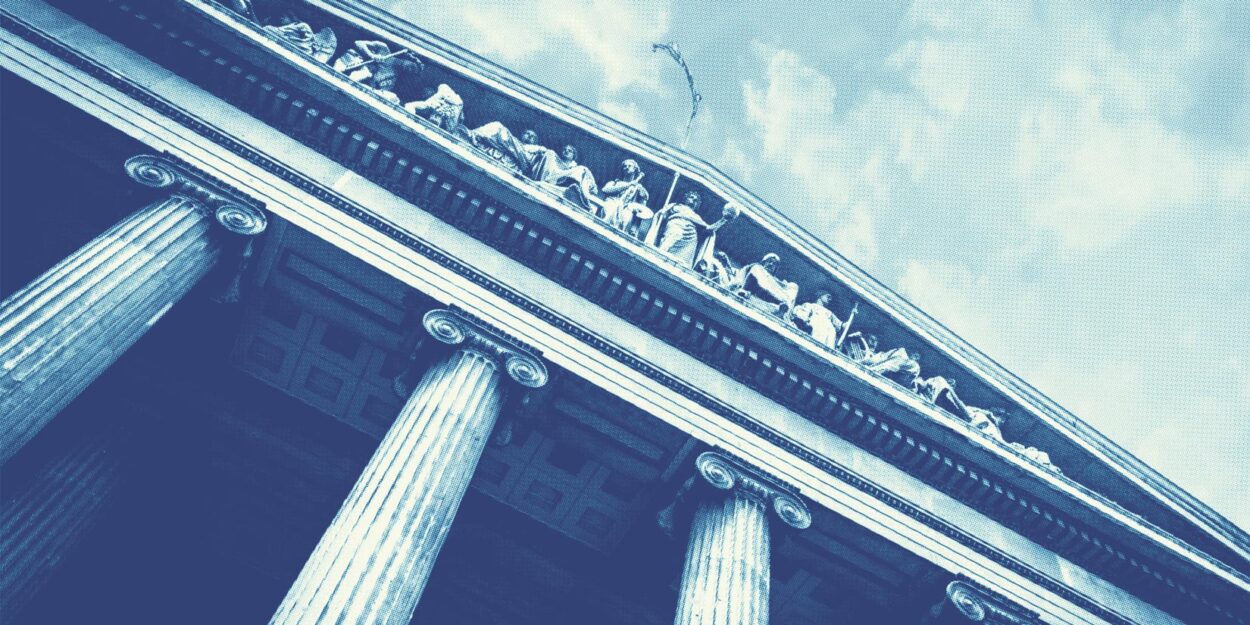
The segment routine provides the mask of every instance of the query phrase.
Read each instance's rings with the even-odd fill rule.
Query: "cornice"
[[[894,316],[901,325],[928,341],[932,348],[947,355],[1050,428],[1182,515],[1215,529],[1211,534],[1250,561],[1250,537],[1213,511],[1057,403],[984,354],[848,260],[708,162],[703,161],[526,79],[446,40],[418,28],[368,2],[356,0],[307,0],[308,4],[383,27],[387,31],[413,43],[425,53],[436,54],[444,62],[468,76],[493,84],[549,115],[595,131],[605,140],[665,162],[686,177],[723,191],[726,197],[765,218],[757,221],[759,226],[787,241],[856,293],[859,298]]]
[[[1060,583],[1040,575],[976,538],[944,523],[941,519],[896,498],[867,481],[777,435],[707,395],[556,316],[490,278],[439,253],[328,190],[220,132],[209,127],[89,59],[80,56],[5,15],[3,26],[200,134],[313,195],[384,234],[512,302],[615,359],[630,366],[842,480],[892,506],[1112,622],[1124,622],[1122,618],[1089,601]],[[384,182],[388,188],[401,190],[419,205],[440,216],[457,215],[456,224],[477,232],[487,230],[519,250],[531,241],[546,264],[545,271],[562,273],[561,283],[584,287],[602,273],[587,269],[587,259],[553,241],[533,241],[518,221],[498,208],[477,203],[450,184],[441,172],[412,165],[407,169],[396,167],[401,158],[392,153]],[[950,459],[942,460],[937,449],[930,449],[876,415],[853,408],[850,404],[814,389],[808,391],[821,406],[804,411],[823,423],[837,425],[840,432],[857,433],[856,442],[876,441],[892,459],[915,457],[920,450],[919,462],[931,464],[931,458],[938,458],[939,469],[956,466]],[[687,334],[699,324],[673,316],[672,308],[634,294],[611,308],[645,316],[648,326],[684,330]],[[755,355],[735,350],[727,358],[755,363],[752,377],[792,379]],[[366,160],[367,175],[375,179],[385,152],[373,145],[372,168]],[[184,47],[188,53],[203,55],[206,48],[185,44],[185,39],[170,36],[170,48]],[[1025,515],[1038,511],[1024,502],[1017,502]],[[368,146],[360,146],[355,156],[368,160]],[[978,489],[988,483],[971,475]],[[209,54],[209,62],[222,58]]]

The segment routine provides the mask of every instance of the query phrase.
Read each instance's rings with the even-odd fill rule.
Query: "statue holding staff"
[[[857,310],[857,303],[845,322],[836,317],[829,307],[833,301],[832,294],[826,291],[820,291],[814,301],[804,303],[794,307],[791,314],[792,318],[804,325],[811,336],[826,347],[834,350],[838,350],[845,337]]]
[[[697,212],[702,200],[697,191],[689,190],[685,194],[682,202],[670,203],[655,214],[650,228],[644,241],[670,256],[685,268],[694,269],[696,260],[703,258],[714,259],[715,232],[737,217],[741,211],[732,203],[725,205],[720,219],[708,225]]]

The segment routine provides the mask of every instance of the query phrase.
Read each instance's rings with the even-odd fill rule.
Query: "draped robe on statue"
[[[865,358],[862,362],[869,370],[902,383],[910,385],[920,372],[919,364],[910,356],[905,348],[901,347],[882,352],[875,352]]]
[[[689,206],[683,203],[672,203],[655,213],[645,241],[676,260],[684,267],[694,269],[697,260],[705,259],[708,263],[716,261],[713,254],[716,233],[709,231],[710,226]],[[708,232],[700,241],[700,232]]]
[[[459,139],[471,140],[470,132],[463,123],[464,107],[463,101],[459,95],[446,84],[440,84],[435,93],[425,100],[415,101],[405,104],[404,108],[411,113],[425,118],[438,127]]]
[[[640,224],[653,217],[653,211],[646,206],[650,194],[639,180],[612,180],[603,186],[604,201],[602,205],[602,217],[611,225],[617,229],[632,234],[636,232]]]
[[[525,144],[501,122],[493,121],[470,131],[474,145],[486,152],[490,157],[530,179],[536,179],[535,166],[541,151],[546,150],[543,146]]]
[[[838,340],[843,324],[828,308],[818,302],[812,301],[793,307],[792,316],[810,327],[810,334],[814,339],[831,349],[836,349]]]
[[[533,178],[539,182],[553,185],[564,189],[563,196],[589,211],[593,212],[592,199],[598,196],[599,189],[592,172],[586,167],[573,160],[565,160],[553,150],[544,148],[533,155]]]
[[[742,284],[739,288],[739,294],[748,297],[747,302],[756,308],[772,314],[779,314],[793,309],[798,293],[798,283],[777,278],[761,263],[752,263],[742,268]]]
[[[290,44],[304,54],[309,56],[322,63],[328,62],[333,55],[337,47],[337,39],[334,33],[330,28],[326,27],[314,34],[310,26],[305,22],[294,22],[280,26],[265,26],[264,30],[275,37]]]
[[[952,384],[945,377],[939,376],[924,378],[917,376],[913,381],[913,390],[931,403],[957,416],[964,418],[969,418],[968,408],[957,395]]]

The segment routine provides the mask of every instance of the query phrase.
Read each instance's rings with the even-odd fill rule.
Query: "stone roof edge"
[[[629,150],[642,152],[717,190],[748,208],[755,222],[887,314],[981,380],[1016,403],[1050,428],[1084,449],[1184,517],[1206,530],[1215,538],[1250,561],[1250,534],[1238,527],[985,354],[793,222],[789,218],[711,164],[540,85],[432,33],[359,0],[306,0],[309,4],[374,24],[394,35],[420,43],[422,52],[437,54],[453,68],[522,99],[535,108]]]

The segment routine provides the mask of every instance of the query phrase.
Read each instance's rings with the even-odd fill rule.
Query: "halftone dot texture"
[[[1233,0],[1195,6],[1148,2],[1092,6],[1088,3],[920,2],[885,9],[873,3],[636,3],[520,1],[489,3],[376,1],[380,5],[578,101],[676,144],[690,112],[684,79],[670,61],[649,51],[652,42],[678,41],[705,99],[690,140],[690,151],[716,164],[949,327],[1243,528],[1250,527],[1250,301],[1250,97],[1250,40],[1244,35],[1250,4]]]

